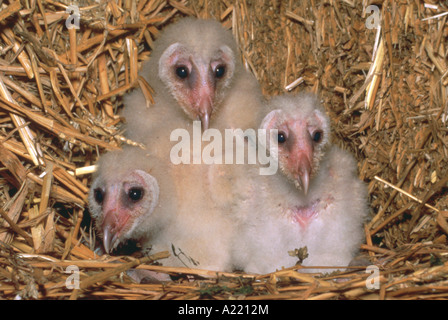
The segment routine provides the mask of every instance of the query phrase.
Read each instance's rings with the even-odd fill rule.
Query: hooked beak
[[[198,110],[198,116],[200,120],[204,131],[208,129],[209,127],[210,116],[212,112],[212,103],[211,99],[209,99],[205,98],[202,102],[201,100]]]
[[[196,114],[200,120],[204,131],[208,129],[209,125],[210,119],[213,109],[215,94],[215,83],[211,80],[205,77],[205,78],[198,79],[196,86],[197,90],[195,93],[194,106],[195,104]]]
[[[298,180],[299,183],[302,188],[303,191],[305,195],[307,195],[309,184],[309,176],[310,176],[308,171],[304,171],[302,175],[299,175]]]
[[[308,190],[309,186],[309,182],[311,173],[311,163],[307,156],[305,155],[301,155],[298,160],[298,171],[297,180],[305,195],[307,195]]]
[[[210,116],[208,112],[204,112],[204,113],[199,115],[198,117],[201,122],[202,128],[204,131],[208,129],[209,127],[209,118]]]
[[[115,243],[118,239],[117,234],[112,231],[112,227],[109,225],[107,225],[103,227],[103,245],[106,252],[107,253],[109,254],[111,250],[115,245]]]
[[[103,235],[103,244],[105,251],[109,254],[118,244],[120,240],[120,234],[122,230],[127,224],[129,217],[128,215],[118,215],[114,212],[110,211],[112,212],[107,212],[104,220],[102,225]]]

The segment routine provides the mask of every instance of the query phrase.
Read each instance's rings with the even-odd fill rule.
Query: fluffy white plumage
[[[125,97],[123,115],[126,119],[125,135],[130,139],[147,144],[148,148],[159,147],[158,136],[168,136],[172,129],[190,127],[193,120],[201,120],[204,128],[210,127],[219,129],[232,128],[255,128],[258,124],[252,115],[258,113],[262,97],[260,88],[255,78],[243,67],[236,43],[231,33],[223,28],[217,21],[191,18],[186,18],[166,27],[154,44],[154,49],[148,62],[143,65],[140,74],[155,91],[154,104],[148,107],[145,98],[140,89],[134,91]]]
[[[149,62],[143,67],[141,74],[155,90],[155,104],[150,107],[139,89],[125,97],[126,136],[147,146],[146,152],[126,146],[123,152],[109,153],[102,157],[100,169],[91,192],[90,207],[100,229],[104,227],[104,211],[95,196],[95,186],[101,185],[117,195],[124,194],[123,181],[130,178],[145,181],[148,194],[155,194],[157,184],[160,194],[140,207],[136,214],[138,223],[130,227],[125,221],[121,227],[129,231],[125,236],[117,236],[118,242],[130,237],[140,241],[144,248],[151,248],[154,252],[174,249],[177,254],[162,263],[166,265],[196,267],[229,272],[234,267],[250,272],[263,273],[294,265],[299,260],[288,252],[306,246],[309,254],[303,265],[324,266],[347,266],[359,247],[363,237],[362,224],[367,215],[366,186],[357,178],[356,164],[352,156],[329,143],[330,130],[328,117],[316,99],[309,95],[283,96],[272,99],[267,106],[261,128],[278,129],[281,135],[275,137],[279,142],[278,158],[280,169],[274,176],[259,176],[259,166],[187,164],[173,165],[169,154],[175,142],[170,141],[171,131],[181,128],[193,135],[192,120],[200,119],[204,130],[208,126],[222,130],[228,128],[256,128],[260,122],[262,98],[257,82],[242,66],[234,38],[215,21],[188,18],[166,28],[156,42]],[[151,173],[143,178],[135,178],[135,171]]]
[[[122,151],[109,152],[101,157],[99,167],[89,194],[89,208],[101,236],[108,232],[108,237],[103,239],[104,245],[110,252],[119,244],[129,239],[139,241],[144,252],[151,253],[170,251],[172,256],[161,263],[170,266],[183,266],[216,270],[230,270],[230,245],[233,232],[230,216],[224,214],[209,197],[207,181],[179,167],[163,164],[154,159],[143,150],[135,147],[124,147]],[[138,201],[132,200],[130,195],[136,188],[142,191]]]
[[[110,152],[102,156],[98,163],[98,169],[94,176],[93,182],[89,192],[89,210],[99,232],[103,239],[103,245],[106,252],[112,251],[118,244],[130,239],[142,239],[146,237],[147,230],[157,224],[151,221],[154,209],[158,206],[160,190],[158,182],[150,173],[150,166],[142,152],[136,148],[127,147],[122,151]]]
[[[301,94],[296,96],[288,95],[272,98],[267,107],[267,114],[260,127],[267,129],[278,129],[278,135],[272,138],[278,140],[278,159],[281,170],[271,176],[260,176],[257,167],[249,167],[246,176],[238,182],[241,193],[246,189],[245,198],[236,210],[241,218],[233,250],[235,267],[249,272],[262,273],[272,272],[283,267],[295,266],[299,258],[290,254],[296,249],[307,247],[309,256],[303,262],[303,266],[333,266],[344,267],[349,265],[363,239],[363,230],[362,226],[367,214],[367,188],[357,177],[357,166],[352,155],[329,143],[330,127],[329,120],[320,104],[313,96]],[[304,189],[304,175],[308,175],[307,185]],[[312,271],[331,271],[325,269]]]
[[[128,148],[125,152],[106,157],[99,165],[104,177],[114,176],[121,170],[134,170],[140,167],[150,167],[151,175],[158,181],[160,192],[158,205],[148,219],[138,228],[142,230],[140,239],[144,247],[151,247],[153,251],[171,250],[172,245],[184,253],[177,257],[173,256],[162,263],[167,265],[196,267],[217,270],[230,270],[230,243],[235,229],[233,220],[223,209],[230,200],[225,196],[216,196],[215,188],[219,188],[220,170],[205,164],[173,164],[170,157],[171,149],[177,142],[170,141],[170,136],[174,129],[184,129],[193,137],[193,120],[201,119],[203,130],[209,126],[219,129],[230,128],[253,128],[258,125],[254,115],[258,113],[262,98],[260,90],[254,77],[243,68],[235,41],[230,32],[225,30],[217,21],[186,18],[166,28],[155,42],[151,58],[143,67],[140,73],[155,91],[154,104],[148,107],[141,90],[136,90],[125,97],[123,115],[126,119],[125,136],[146,146],[147,154],[143,160],[138,150]],[[146,212],[140,215],[150,216]],[[101,169],[105,165],[108,169]]]

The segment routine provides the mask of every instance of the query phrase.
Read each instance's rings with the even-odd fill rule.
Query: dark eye
[[[278,132],[278,143],[284,143],[286,141],[286,137],[284,133],[280,132],[279,134]]]
[[[321,131],[316,131],[315,133],[314,131],[313,137],[312,135],[313,141],[317,143],[321,141],[323,136],[323,132]]]
[[[175,73],[176,71],[176,75],[181,79],[184,79],[188,77],[189,73],[187,67],[183,66],[179,66],[181,67],[177,67]]]
[[[104,198],[104,194],[102,190],[100,189],[95,189],[94,192],[94,198],[97,203],[101,205],[103,202]]]
[[[215,71],[215,74],[216,78],[222,78],[225,74],[226,70],[225,66],[218,66]]]
[[[131,188],[128,193],[128,197],[133,201],[136,202],[142,199],[143,195],[143,189],[139,188]]]

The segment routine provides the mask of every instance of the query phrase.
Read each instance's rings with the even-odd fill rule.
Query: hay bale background
[[[368,1],[265,1],[198,1],[122,0],[98,3],[88,0],[76,2],[45,0],[23,2],[4,0],[0,5],[0,277],[0,297],[8,299],[66,298],[181,299],[213,298],[278,299],[302,298],[323,299],[403,298],[410,299],[445,298],[448,292],[447,269],[448,200],[446,195],[448,175],[447,39],[448,35],[447,16],[425,20],[448,10],[443,1],[432,1],[429,6],[420,1],[369,1],[379,7],[382,13],[380,39],[376,42],[376,29],[366,28]],[[151,266],[151,258],[94,256],[95,239],[89,226],[89,218],[85,207],[90,178],[89,166],[95,163],[99,155],[131,141],[124,141],[119,130],[122,95],[139,84],[137,72],[142,61],[150,56],[152,42],[164,26],[185,15],[216,18],[233,31],[241,48],[246,67],[256,75],[266,96],[291,91],[310,90],[320,94],[332,120],[335,142],[354,153],[358,159],[361,178],[369,184],[372,220],[366,227],[367,243],[361,247],[381,269],[381,287],[377,290],[367,290],[365,269],[325,276],[300,274],[291,269],[256,277],[244,274],[216,274],[208,271]],[[122,271],[139,265],[143,268],[180,275],[180,279],[167,284],[134,284]],[[73,290],[66,288],[67,268],[75,264],[81,271],[81,288]],[[80,29],[67,29],[65,23],[70,14],[65,11],[70,3],[80,6]],[[185,275],[196,275],[195,281],[188,281]],[[116,260],[128,262],[117,267]]]

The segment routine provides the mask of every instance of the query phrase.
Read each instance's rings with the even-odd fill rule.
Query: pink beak
[[[210,79],[209,76],[210,76],[206,70],[202,70],[195,84],[194,104],[196,111],[196,113],[201,122],[203,130],[207,130],[209,127],[210,118],[213,110],[213,105],[215,93],[215,87],[214,78]]]
[[[307,194],[309,186],[309,182],[312,168],[310,159],[308,158],[306,154],[303,153],[299,155],[297,163],[298,169],[298,179],[297,179],[305,195]]]
[[[314,148],[312,140],[308,132],[305,131],[306,126],[298,122],[295,127],[294,131],[299,133],[295,137],[295,141],[293,141],[293,145],[290,151],[290,159],[289,159],[291,167],[290,168],[295,174],[298,183],[306,196],[309,188],[311,173],[312,175],[312,163]]]
[[[104,220],[102,224],[103,236],[103,245],[106,253],[110,253],[113,248],[119,243],[120,239],[120,234],[122,233],[123,229],[127,224],[130,216],[126,214],[118,214],[114,211],[108,211],[105,215]]]
[[[203,97],[200,101],[198,108],[198,117],[200,118],[203,130],[207,130],[209,127],[210,116],[212,112],[212,102],[209,96],[207,97]]]

